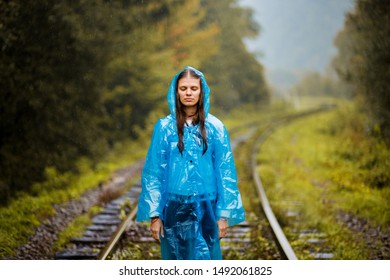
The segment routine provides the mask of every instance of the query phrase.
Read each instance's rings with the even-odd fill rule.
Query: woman
[[[210,90],[203,74],[194,68],[187,66],[173,78],[167,94],[168,103],[171,114],[159,120],[155,126],[151,142],[142,174],[142,188],[137,216],[137,221],[151,221],[150,231],[153,237],[161,243],[161,253],[163,259],[223,259],[220,247],[220,239],[226,235],[227,228],[244,221],[245,217],[240,193],[238,189],[236,171],[228,134],[222,122],[209,113],[210,102],[209,98]]]

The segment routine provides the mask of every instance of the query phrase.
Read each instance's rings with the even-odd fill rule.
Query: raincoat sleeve
[[[217,178],[217,217],[218,219],[222,218],[227,220],[230,227],[245,220],[245,215],[241,197],[238,187],[236,170],[232,150],[230,144],[230,140],[226,129],[224,126],[219,129],[217,140],[215,147],[215,171]]]
[[[164,202],[163,200],[165,188],[165,169],[167,166],[167,144],[165,135],[161,120],[159,120],[155,125],[150,146],[147,155],[142,174],[142,188],[138,204],[137,221],[150,221],[150,218],[158,216],[162,217],[162,211]]]

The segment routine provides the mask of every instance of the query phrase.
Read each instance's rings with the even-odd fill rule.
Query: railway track
[[[128,192],[107,204],[103,211],[96,215],[82,237],[72,239],[70,243],[64,251],[56,254],[55,259],[120,259],[122,250],[137,250],[143,259],[159,259],[159,245],[151,236],[147,224],[134,222],[137,209],[137,202],[141,189],[140,181],[132,186]],[[297,259],[296,255],[277,220],[268,201],[257,170],[256,156],[260,144],[278,127],[286,124],[296,119],[328,109],[327,107],[283,117],[265,126],[252,125],[245,133],[232,139],[232,150],[255,135],[259,134],[252,148],[252,156],[251,160],[252,174],[261,203],[263,213],[267,220],[280,253],[280,259]],[[257,225],[245,222],[229,229],[227,236],[221,240],[223,254],[233,256],[243,254],[254,245],[251,234]],[[308,229],[298,235],[302,238],[306,238],[307,242],[321,242],[322,234]],[[320,259],[333,257],[331,253],[327,252],[323,253],[315,252],[313,258]],[[132,244],[132,248],[126,249],[127,244]]]

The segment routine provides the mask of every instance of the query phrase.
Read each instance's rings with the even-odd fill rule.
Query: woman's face
[[[201,91],[200,80],[199,78],[194,78],[190,76],[186,76],[186,77],[181,78],[178,83],[178,92],[180,99],[181,103],[186,107],[192,107],[196,106],[199,101]]]

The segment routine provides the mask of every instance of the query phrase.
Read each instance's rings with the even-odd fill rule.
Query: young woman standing
[[[153,237],[161,243],[161,249],[162,259],[223,259],[220,247],[220,239],[226,235],[228,227],[239,223],[245,220],[245,215],[240,194],[237,183],[237,175],[227,130],[221,121],[209,113],[210,103],[209,97],[210,91],[203,73],[191,67],[187,66],[173,78],[167,96],[170,114],[156,123],[151,142],[142,174],[142,191],[140,196],[137,217],[137,221],[151,221],[150,230]]]

